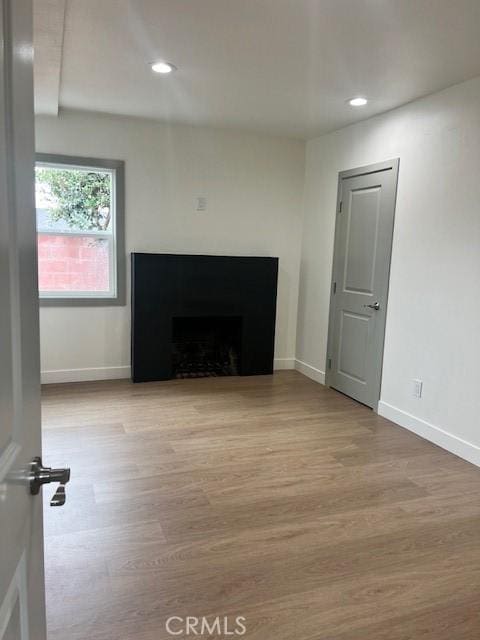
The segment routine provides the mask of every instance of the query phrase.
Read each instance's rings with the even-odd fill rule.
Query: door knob
[[[376,303],[370,304],[366,304],[362,305],[366,308],[369,308],[373,309],[377,311],[380,309],[380,305],[378,301],[374,302]]]
[[[59,486],[49,505],[51,506],[61,506],[66,502],[65,485],[70,481],[70,468],[65,468],[53,469],[48,467],[44,467],[40,457],[36,457],[31,461],[30,478],[30,492],[33,496],[38,494],[42,485],[54,482],[58,482]]]

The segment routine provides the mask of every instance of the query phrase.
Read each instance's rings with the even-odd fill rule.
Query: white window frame
[[[98,306],[125,305],[125,262],[124,217],[124,161],[87,158],[50,154],[37,153],[36,158],[36,166],[63,169],[73,169],[99,171],[109,173],[111,177],[111,204],[112,208],[111,223],[111,231],[107,232],[97,231],[77,231],[37,230],[37,235],[51,235],[81,237],[104,238],[108,241],[109,261],[109,275],[110,291],[106,292],[88,291],[45,291],[39,292],[40,305],[45,306]]]

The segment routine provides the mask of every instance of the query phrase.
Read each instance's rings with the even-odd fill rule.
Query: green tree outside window
[[[68,169],[36,167],[36,182],[42,186],[45,195],[50,203],[48,214],[52,221],[65,221],[70,228],[75,230],[104,231],[108,229],[111,217],[111,177],[109,173]]]

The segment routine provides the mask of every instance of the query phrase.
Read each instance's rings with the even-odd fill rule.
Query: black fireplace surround
[[[132,253],[132,381],[138,382],[221,375],[251,375],[272,374],[273,367],[278,267],[278,258]]]

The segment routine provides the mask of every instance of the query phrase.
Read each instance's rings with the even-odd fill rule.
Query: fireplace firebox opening
[[[241,352],[242,318],[237,316],[209,316],[205,317],[173,317],[172,322],[172,373],[174,378],[191,378],[241,375],[241,369],[240,356]]]

